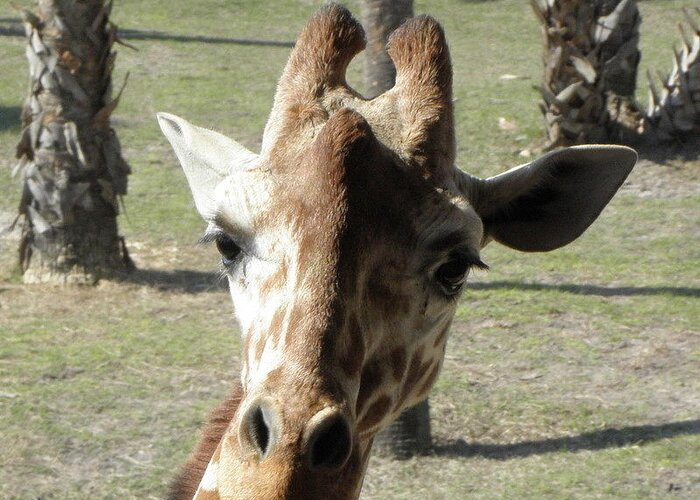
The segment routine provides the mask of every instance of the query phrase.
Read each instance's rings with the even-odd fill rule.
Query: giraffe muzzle
[[[350,425],[345,415],[336,407],[327,407],[312,416],[304,427],[299,455],[303,456],[307,468],[311,471],[330,471],[342,469],[352,453],[353,437]],[[247,409],[241,419],[238,436],[240,444],[260,460],[264,460],[273,454],[280,443],[284,425],[273,405],[261,400],[253,404]]]
[[[306,426],[303,443],[308,468],[313,471],[322,469],[333,470],[341,469],[347,461],[352,451],[352,436],[348,420],[341,412],[334,408],[325,408],[312,417]]]
[[[281,425],[277,412],[268,404],[264,402],[257,402],[249,407],[241,419],[239,431],[239,441],[244,448],[246,448],[261,460],[265,459],[272,452],[279,440],[280,429]]]

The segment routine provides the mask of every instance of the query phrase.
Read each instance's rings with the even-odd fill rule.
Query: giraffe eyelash
[[[218,228],[210,226],[203,236],[198,240],[198,244],[205,245],[216,243],[217,249],[221,255],[219,273],[221,278],[230,274],[234,267],[243,260],[244,256],[248,253],[240,244],[225,232]]]
[[[197,245],[203,245],[205,246],[213,243],[220,237],[226,234],[221,229],[217,228],[209,228],[197,241]]]
[[[229,271],[224,265],[220,263],[220,264],[217,268],[214,273],[215,279],[216,284],[219,285],[225,282],[229,276]]]
[[[490,270],[490,266],[482,261],[478,258],[476,258],[476,259],[470,262],[470,269],[477,269],[481,271],[488,271]]]

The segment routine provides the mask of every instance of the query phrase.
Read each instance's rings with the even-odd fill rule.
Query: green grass
[[[172,34],[173,39],[128,39],[139,51],[118,47],[115,87],[130,73],[129,82],[113,122],[133,171],[120,228],[141,270],[132,283],[104,283],[93,289],[45,289],[23,286],[14,266],[16,239],[0,238],[0,440],[5,451],[0,458],[0,498],[160,498],[172,473],[191,448],[203,418],[237,376],[239,344],[226,292],[216,285],[214,251],[193,245],[203,227],[195,212],[185,180],[154,118],[156,111],[172,111],[202,126],[213,127],[256,149],[289,48],[175,40],[174,35],[290,41],[321,2],[301,1],[260,2],[242,1],[123,0],[115,3],[113,21],[124,29]],[[666,165],[644,162],[594,226],[575,243],[554,253],[525,255],[491,244],[482,253],[492,271],[477,274],[460,304],[442,375],[431,396],[436,454],[400,462],[372,458],[364,498],[657,498],[670,494],[689,499],[700,495],[700,308],[698,304],[700,248],[698,161],[671,158]],[[446,28],[454,62],[459,165],[478,175],[492,175],[524,160],[517,153],[542,140],[543,130],[534,89],[542,75],[539,26],[526,0],[461,1],[416,2],[416,11],[432,13]],[[18,110],[27,90],[23,39],[3,36],[0,40],[0,165],[10,170],[19,133]],[[645,68],[670,69],[682,1],[652,0],[639,3],[643,15],[639,96],[646,103]],[[6,175],[0,189],[0,221],[9,220],[19,200],[18,182]],[[0,25],[15,15],[8,1],[0,0]],[[498,129],[500,116],[518,125],[514,132]],[[351,65],[350,82],[360,81],[358,60]],[[498,79],[505,72],[526,78],[508,81]]]

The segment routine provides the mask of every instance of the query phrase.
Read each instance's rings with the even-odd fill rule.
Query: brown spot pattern
[[[381,422],[388,413],[391,407],[392,402],[390,396],[383,395],[372,404],[359,422],[359,428],[360,432],[364,432],[374,427]]]
[[[390,358],[391,364],[393,377],[396,382],[400,382],[403,377],[404,373],[406,369],[406,352],[405,348],[401,347],[397,347],[391,351]]]
[[[273,344],[277,345],[281,336],[282,332],[282,326],[285,315],[285,308],[281,308],[274,312],[270,325],[269,329],[269,333],[271,336]]]
[[[432,387],[438,375],[440,368],[440,363],[436,360],[434,365],[428,376],[418,392],[418,396],[422,397],[428,393]]]
[[[255,353],[255,361],[257,361],[261,359],[262,355],[265,345],[266,341],[266,337],[262,334],[257,340],[256,344]]]
[[[262,298],[269,296],[271,292],[280,290],[284,284],[287,276],[288,266],[286,261],[284,259],[275,273],[264,280],[260,286],[260,294]]]
[[[214,491],[205,490],[200,490],[195,499],[192,500],[220,500],[220,496],[218,492],[219,491],[213,490]]]
[[[384,376],[382,360],[377,360],[375,359],[366,365],[362,371],[360,382],[360,386],[356,406],[356,413],[360,415],[365,405],[370,398],[382,384]]]
[[[331,304],[337,304],[338,242],[344,233],[348,206],[346,190],[361,192],[367,212],[381,214],[382,224],[389,224],[387,211],[370,205],[378,201],[366,195],[366,166],[371,165],[376,173],[380,163],[393,155],[380,156],[383,147],[374,138],[372,128],[359,113],[342,108],[329,117],[321,102],[330,89],[345,86],[345,70],[350,60],[364,45],[362,28],[345,9],[330,5],[313,17],[301,35],[282,76],[270,120],[276,133],[266,154],[277,173],[291,170],[293,180],[281,188],[297,196],[280,197],[269,213],[286,213],[287,220],[300,221],[300,242],[300,282],[294,286],[315,291],[305,304],[295,304],[290,314],[288,342],[308,357],[310,352],[321,352],[322,341],[318,337],[331,330]],[[451,70],[448,52],[441,28],[431,18],[419,17],[395,32],[389,49],[400,77],[396,90],[398,123],[384,129],[396,129],[399,143],[416,156],[412,161],[422,165],[424,159],[445,164],[451,171],[454,154],[454,136],[452,128]],[[424,378],[419,391],[429,390],[439,371],[439,363],[423,360],[425,348],[421,346],[413,354],[399,347],[362,367],[367,347],[357,318],[352,316],[341,333],[349,337],[342,339],[347,352],[337,352],[336,359],[350,377],[360,372],[360,385],[355,409],[364,430],[378,425],[391,409],[392,397],[377,393],[388,384],[404,382],[396,406],[400,408]],[[205,427],[202,439],[171,490],[170,499],[191,498],[228,427],[244,394],[239,387],[224,404],[216,410]],[[411,299],[390,279],[378,272],[376,280],[368,283],[367,299],[378,312],[388,316],[410,312]],[[267,337],[277,345],[285,316],[284,309],[273,314],[268,334],[245,341],[247,357],[251,351],[260,359]],[[283,266],[260,287],[261,300],[282,286],[288,275],[287,268]],[[292,458],[279,458],[282,465],[260,480],[275,481],[282,498],[284,469],[291,467]],[[309,147],[308,122],[321,122],[327,121]],[[272,387],[285,384],[280,370],[270,373],[267,383]],[[262,496],[264,489],[258,481],[248,481],[246,487]],[[360,471],[350,471],[346,480],[362,480]],[[299,483],[300,489],[312,485],[314,478],[305,477]],[[228,438],[233,449],[239,449],[234,432]],[[217,492],[203,492],[202,498],[220,498]],[[445,340],[446,328],[435,341],[435,347]],[[398,210],[402,220],[416,217]],[[297,356],[297,350],[289,349],[285,356]],[[350,212],[364,223],[370,217],[358,217],[356,212]],[[239,471],[228,470],[223,472],[236,477]],[[397,179],[405,184],[406,180],[397,174]]]
[[[340,364],[346,375],[352,379],[357,376],[364,360],[365,348],[363,334],[358,320],[356,314],[351,314],[348,320],[347,328],[341,333],[347,337],[346,347],[346,352],[340,354],[339,359]],[[337,341],[339,346],[344,342]]]
[[[367,289],[368,301],[376,308],[377,312],[383,316],[390,316],[394,314],[410,314],[411,297],[398,292],[388,276],[381,268],[376,268],[370,274],[370,278],[367,284]]]
[[[451,325],[448,323],[438,335],[435,340],[433,346],[435,348],[436,348],[445,341]]]
[[[415,385],[418,383],[429,364],[422,362],[424,351],[424,347],[420,346],[414,353],[411,359],[405,380],[399,397],[395,406],[397,410],[403,406],[410,394],[412,394],[415,389]]]
[[[269,372],[266,379],[266,385],[269,387],[276,387],[283,382],[283,371],[281,367],[276,367]]]

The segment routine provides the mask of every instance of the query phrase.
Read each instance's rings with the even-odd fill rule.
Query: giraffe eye
[[[471,264],[469,260],[463,256],[456,256],[440,266],[435,273],[435,277],[443,292],[447,295],[456,295],[462,288],[466,280]]]
[[[451,256],[449,260],[441,265],[435,273],[434,277],[444,294],[448,296],[453,296],[459,293],[466,282],[470,269],[473,267],[484,270],[488,270],[488,266],[482,262],[479,258],[470,254],[463,254],[459,253]]]
[[[216,246],[222,257],[222,262],[224,266],[231,265],[235,259],[241,252],[241,248],[228,236],[224,234],[219,234],[216,238]]]

